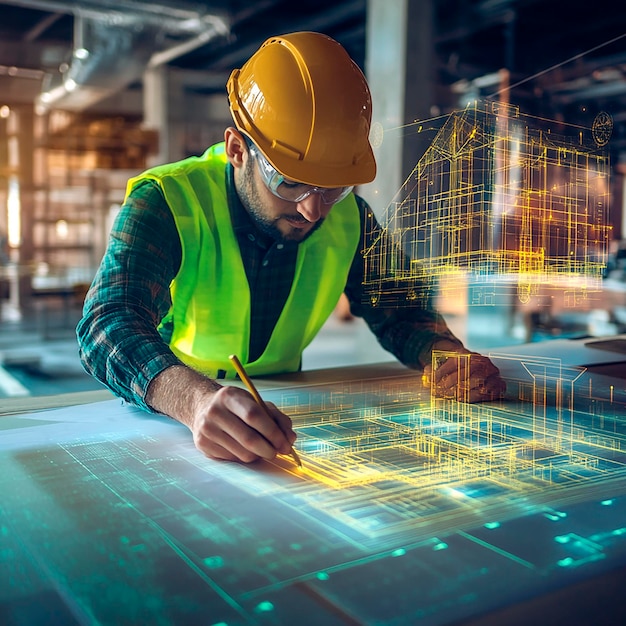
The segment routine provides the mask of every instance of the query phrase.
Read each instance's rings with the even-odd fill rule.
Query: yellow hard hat
[[[328,36],[313,32],[299,32],[268,38],[243,67],[232,72],[227,84],[230,109],[237,129],[249,136],[272,165],[286,178],[299,182],[324,187],[350,186],[371,182],[376,174],[376,165],[369,139],[371,116],[371,95],[364,75],[340,44]]]

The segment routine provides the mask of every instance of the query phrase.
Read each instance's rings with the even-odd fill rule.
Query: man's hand
[[[292,445],[296,439],[290,418],[279,410],[271,403],[266,403],[274,418],[270,418],[248,391],[234,387],[224,386],[211,396],[200,402],[195,410],[191,428],[196,447],[209,457],[249,463],[262,458],[270,460],[278,454],[290,454]]]
[[[434,344],[433,349],[448,352],[453,352],[465,358],[458,358],[454,355],[450,355],[437,366],[434,373],[430,364],[424,367],[424,380],[430,384],[431,391],[437,396],[471,403],[494,400],[502,397],[506,389],[506,384],[500,376],[498,368],[486,357],[477,353],[468,351],[459,345],[445,341]]]
[[[274,419],[270,417],[247,390],[232,386],[223,386],[185,366],[173,366],[163,371],[150,384],[146,400],[154,410],[170,416],[184,424],[191,430],[195,446],[208,457],[212,458],[250,463],[261,458],[271,460],[278,454],[289,454],[296,437],[290,418],[279,410],[271,403],[266,403]]]

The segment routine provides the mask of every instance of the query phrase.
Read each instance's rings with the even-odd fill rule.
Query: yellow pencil
[[[252,381],[249,377],[240,361],[236,355],[230,355],[229,357],[241,379],[244,383],[256,401],[265,411],[269,417],[275,421],[275,420],[269,408],[261,397]],[[290,453],[297,465],[302,467],[302,463],[298,455],[292,446]]]

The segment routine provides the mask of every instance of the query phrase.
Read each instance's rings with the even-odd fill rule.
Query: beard
[[[294,242],[300,243],[310,237],[322,224],[324,219],[320,218],[306,233],[294,228],[284,232],[278,226],[281,219],[288,219],[292,221],[300,221],[298,218],[301,217],[301,223],[306,224],[311,223],[299,214],[280,214],[276,216],[269,215],[258,192],[254,177],[254,170],[256,166],[253,159],[248,159],[242,173],[240,184],[237,188],[237,193],[245,209],[258,229],[264,234],[270,237],[279,243]]]

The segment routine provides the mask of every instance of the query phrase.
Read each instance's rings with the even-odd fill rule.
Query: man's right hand
[[[212,458],[250,463],[261,458],[271,460],[278,454],[289,454],[297,435],[293,430],[291,419],[270,403],[266,403],[274,419],[270,417],[247,390],[232,386],[224,386],[184,366],[174,366],[165,370],[151,382],[146,399],[149,405],[155,410],[170,416],[188,426],[192,433],[195,446],[208,457]]]
[[[272,420],[248,391],[230,386],[223,386],[210,397],[203,399],[196,408],[191,428],[196,447],[209,457],[248,463],[262,458],[269,460],[273,459],[277,453],[289,454],[296,435],[292,428],[291,419],[279,410],[271,403],[266,403],[274,418]]]

